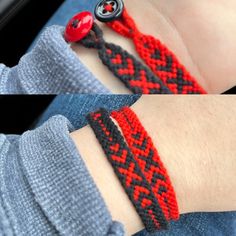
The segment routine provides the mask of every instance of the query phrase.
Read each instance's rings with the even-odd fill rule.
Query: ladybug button
[[[104,22],[109,22],[114,20],[120,17],[121,16],[124,9],[124,4],[122,0],[101,0],[103,1],[99,1],[95,8],[95,16],[99,21]]]
[[[94,21],[93,16],[90,12],[84,11],[86,12],[82,12],[74,16],[69,22],[66,27],[64,35],[66,41],[69,42],[77,42],[84,38],[90,31],[92,28]]]

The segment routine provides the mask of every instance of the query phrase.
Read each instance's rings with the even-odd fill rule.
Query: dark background
[[[5,64],[8,66],[13,66],[17,64],[21,56],[25,54],[26,51],[36,36],[48,20],[63,2],[63,0],[0,0],[8,2],[4,8],[5,9],[0,9],[0,62]]]
[[[11,134],[21,134],[27,130],[32,128],[35,123],[40,116],[45,110],[52,101],[55,96],[51,95],[50,96],[24,95],[15,96],[14,94],[10,96],[0,96],[0,133]]]
[[[61,4],[64,0],[39,0],[41,1],[33,0],[0,0],[3,4],[5,2],[0,9],[0,62],[12,67],[17,64],[21,56],[25,54],[26,51],[40,30]],[[13,134],[19,134],[31,128],[41,114],[53,100],[54,96],[0,96],[0,133]]]

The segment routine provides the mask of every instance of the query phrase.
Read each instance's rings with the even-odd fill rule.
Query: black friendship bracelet
[[[126,87],[130,89],[133,93],[138,94],[170,94],[172,93],[158,76],[155,75],[149,68],[138,61],[135,57],[119,46],[112,43],[109,43],[104,40],[102,31],[96,23],[93,23],[93,26],[89,34],[78,43],[82,44],[85,48],[93,48],[98,50],[98,54],[100,59],[105,66],[107,66],[110,71],[125,84]]]
[[[93,130],[106,155],[122,185],[141,218],[145,227],[148,232],[154,232],[161,229],[167,229],[169,224],[155,196],[151,189],[150,185],[143,174],[138,164],[135,160],[132,153],[126,143],[122,135],[110,117],[108,112],[104,109],[101,109],[97,112],[89,114],[87,118],[89,123]]]

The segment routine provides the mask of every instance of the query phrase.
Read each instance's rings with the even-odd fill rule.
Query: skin
[[[193,0],[147,0],[143,1],[137,0],[125,0],[125,4],[130,14],[135,20],[139,28],[143,33],[150,34],[158,38],[173,51],[190,72],[205,89],[209,93],[219,94],[235,86],[236,82],[236,26],[236,1],[232,0],[225,1],[221,0],[217,1]],[[77,44],[73,44],[72,47],[76,52],[83,63],[93,72],[96,77],[114,93],[130,93],[119,80],[112,75],[108,70],[99,60],[95,51],[82,48]],[[103,29],[106,40],[120,45],[134,55],[138,57],[130,40],[125,39],[109,29],[104,24],[98,23]]]
[[[236,99],[232,96],[200,96],[177,96],[158,95],[154,96],[144,96],[136,103],[132,107],[143,125],[151,137],[167,170],[170,177],[176,193],[180,213],[201,212],[208,212],[231,211],[236,210],[236,181],[235,183],[236,155],[236,122],[235,118],[236,110]],[[98,188],[102,195],[107,206],[111,213],[113,220],[117,220],[123,223],[125,227],[127,235],[131,235],[144,228],[139,217],[120,184],[109,163],[90,126],[85,127],[72,133],[71,136],[86,165]]]
[[[232,97],[200,97],[192,96],[187,98],[170,96],[143,96],[132,108],[136,112],[144,126],[152,138],[167,169],[176,192],[180,213],[219,211],[229,211],[236,210],[236,193],[235,172],[236,164],[235,160],[236,150],[235,146],[236,136],[235,128],[236,100]],[[236,85],[236,69],[235,65],[236,55],[236,14],[235,10],[236,4],[234,0],[223,1],[185,0],[126,0],[125,4],[128,11],[135,20],[139,28],[143,33],[150,34],[158,38],[169,47],[208,93],[221,93]],[[105,201],[113,219],[120,221],[125,225],[127,235],[131,235],[144,228],[142,223],[134,208],[125,193],[106,158],[90,127],[87,126],[71,134],[73,140],[83,158],[86,165]],[[85,49],[77,44],[72,44],[73,48],[82,62],[87,65],[97,78],[114,93],[129,93],[128,89],[103,66],[94,50]],[[106,40],[120,45],[134,55],[138,57],[130,40],[124,39],[99,22],[99,24],[103,29]]]

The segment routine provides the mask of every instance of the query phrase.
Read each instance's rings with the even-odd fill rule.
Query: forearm
[[[188,97],[180,96],[176,97],[166,96],[162,96],[155,99],[151,97],[145,97],[133,106],[135,111],[140,118],[144,126],[153,139],[154,143],[158,149],[161,157],[168,170],[173,183],[176,190],[181,213],[204,211],[220,211],[235,210],[236,206],[235,202],[236,196],[235,172],[236,162],[236,150],[235,146],[236,138],[236,122],[235,118],[236,110],[236,102],[234,97],[196,97]]]
[[[125,0],[125,5],[128,11],[135,21],[140,31],[146,34],[154,36],[167,46],[177,57],[190,73],[205,90],[209,93],[222,93],[236,85],[235,75],[236,71],[234,58],[236,47],[234,43],[236,39],[235,32],[236,17],[235,12],[231,9],[235,9],[235,0],[229,0],[226,5],[224,1],[215,2],[205,1],[183,0],[179,1],[173,0],[168,1],[164,0],[159,1],[153,0],[142,1],[136,0]],[[73,44],[73,48],[82,62],[91,70],[96,77],[114,93],[129,93],[129,90],[102,64],[97,56],[96,50],[91,50],[83,48],[80,44]],[[120,36],[105,25],[96,21],[100,25],[103,30],[106,41],[114,43],[121,46],[137,58],[139,58],[131,40]]]
[[[229,97],[221,99],[215,98],[210,99],[206,97],[199,98],[193,97],[186,98],[180,97],[174,98],[165,96],[153,97],[143,96],[132,108],[139,117],[144,126],[152,138],[167,169],[176,192],[179,205],[180,213],[184,213],[202,211],[227,211],[236,209],[235,201],[236,195],[235,191],[236,185],[233,181],[235,177],[234,171],[236,164],[235,158],[236,152],[234,145],[236,139],[233,130],[236,125],[233,117],[236,112],[236,109],[232,109],[234,100]],[[94,135],[90,127],[88,126],[71,134],[76,144],[110,211],[114,220],[118,220],[124,223],[128,234],[129,235],[138,231],[143,228],[141,221],[134,208],[126,195],[112,169]]]

